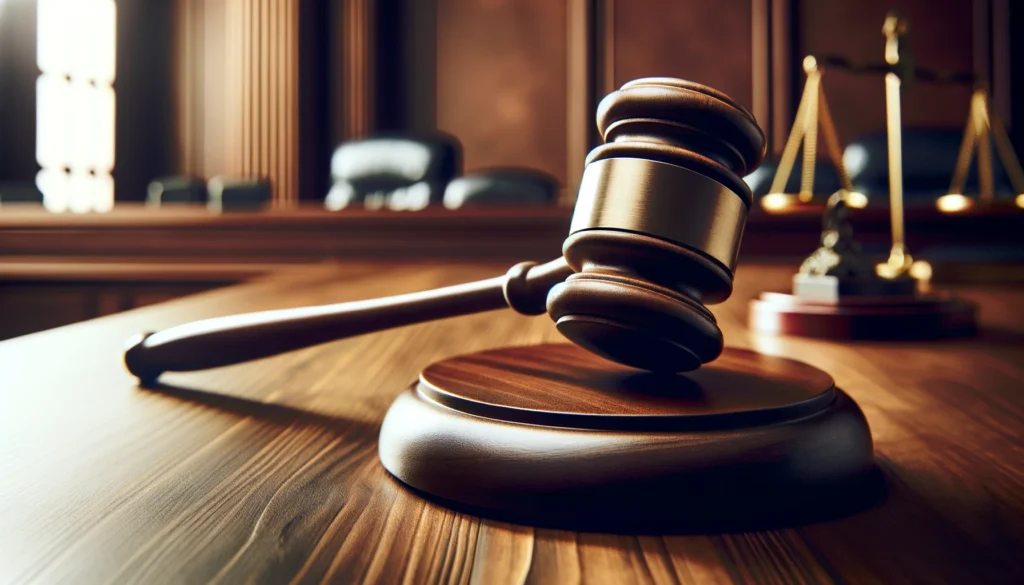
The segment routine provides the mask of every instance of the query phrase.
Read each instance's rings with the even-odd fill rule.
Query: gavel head
[[[669,78],[650,78],[633,81],[607,96],[598,106],[597,125],[606,142],[588,155],[569,235],[563,246],[563,254],[576,273],[549,291],[547,308],[561,334],[584,348],[618,362],[651,371],[676,372],[693,370],[718,357],[723,348],[723,335],[707,305],[730,297],[737,252],[753,195],[741,178],[756,168],[764,155],[765,137],[751,114],[727,96],[700,84]]]

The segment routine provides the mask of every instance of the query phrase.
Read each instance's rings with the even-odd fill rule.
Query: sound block
[[[781,293],[765,292],[756,300],[751,301],[749,313],[749,327],[755,332],[832,339],[889,340],[932,339],[968,335],[975,331],[977,308],[973,303],[954,297],[934,295],[901,295],[840,297],[834,300],[805,298],[800,296]]]
[[[803,363],[728,347],[719,359],[694,372],[676,375],[652,374],[612,363],[570,344],[553,344],[499,349],[446,359],[427,367],[413,385],[396,399],[383,421],[379,443],[380,461],[391,474],[418,492],[451,507],[514,522],[582,530],[679,532],[737,530],[794,524],[844,514],[871,501],[876,495],[870,431],[859,407],[824,372]]]

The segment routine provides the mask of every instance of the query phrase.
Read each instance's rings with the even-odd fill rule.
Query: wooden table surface
[[[765,287],[783,288],[792,268],[741,266],[733,299],[715,308],[729,344],[800,359],[828,371],[863,408],[872,429],[878,464],[890,487],[886,500],[871,509],[840,520],[761,533],[702,535],[608,535],[516,526],[452,512],[407,492],[382,469],[375,450],[379,424],[391,401],[431,360],[484,348],[558,340],[550,320],[496,312],[426,324],[341,341],[258,362],[199,373],[166,375],[161,391],[140,390],[121,365],[121,346],[129,335],[198,318],[412,291],[500,273],[505,267],[470,265],[344,265],[315,267],[0,343],[0,583],[39,583],[362,582],[449,583],[1024,583],[1024,292],[1009,289],[962,292],[982,305],[983,334],[970,340],[908,343],[842,343],[754,336],[745,327],[747,302]]]

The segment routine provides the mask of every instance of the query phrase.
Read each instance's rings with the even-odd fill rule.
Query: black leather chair
[[[270,181],[266,179],[253,179],[224,176],[219,176],[211,179],[208,183],[208,209],[215,212],[246,211],[252,211],[262,209],[270,205],[272,194],[272,189]]]
[[[962,129],[910,128],[902,131],[902,159],[904,200],[909,205],[933,205],[938,197],[947,193],[951,182],[962,137]],[[844,163],[849,173],[854,189],[867,195],[871,205],[888,205],[889,184],[887,135],[883,130],[864,135],[849,144],[844,152]],[[1014,194],[1000,160],[993,147],[994,192],[996,196],[1010,196]],[[968,175],[965,194],[978,195],[976,155]]]
[[[815,164],[814,186],[813,190],[815,197],[823,200],[837,191],[841,187],[838,175],[830,160],[820,157]],[[752,173],[744,177],[744,181],[749,185],[756,201],[768,194],[778,169],[778,159],[770,159],[765,161]],[[790,194],[799,194],[802,174],[802,152],[797,158],[785,186],[784,192]]]
[[[157,207],[167,204],[200,204],[207,201],[207,188],[203,181],[197,178],[182,176],[171,176],[155,179],[148,184],[146,205]]]
[[[32,204],[37,204],[42,205],[43,201],[43,195],[36,185],[32,182],[7,182],[5,183],[0,183],[0,205],[5,203]]]
[[[445,187],[451,179],[461,172],[461,147],[454,137],[439,134],[424,138],[404,136],[380,136],[344,143],[335,150],[331,161],[332,187],[325,199],[325,208],[335,210],[357,205],[372,208],[387,208],[399,210],[413,210],[441,203]]]
[[[443,202],[444,206],[450,209],[465,207],[497,205],[551,205],[556,202],[559,188],[557,180],[549,174],[539,171],[521,168],[487,170],[456,178],[450,182],[445,190]]]

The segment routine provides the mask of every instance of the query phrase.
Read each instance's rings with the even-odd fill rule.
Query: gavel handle
[[[567,278],[573,271],[562,257],[544,264],[524,262],[512,267],[505,275],[485,280],[420,292],[362,301],[251,313],[203,320],[177,326],[158,332],[139,335],[130,340],[124,358],[127,369],[144,383],[151,382],[165,371],[191,371],[229,365],[270,356],[330,341],[415,323],[509,307],[523,314],[534,315],[544,313],[547,294],[551,287]]]

